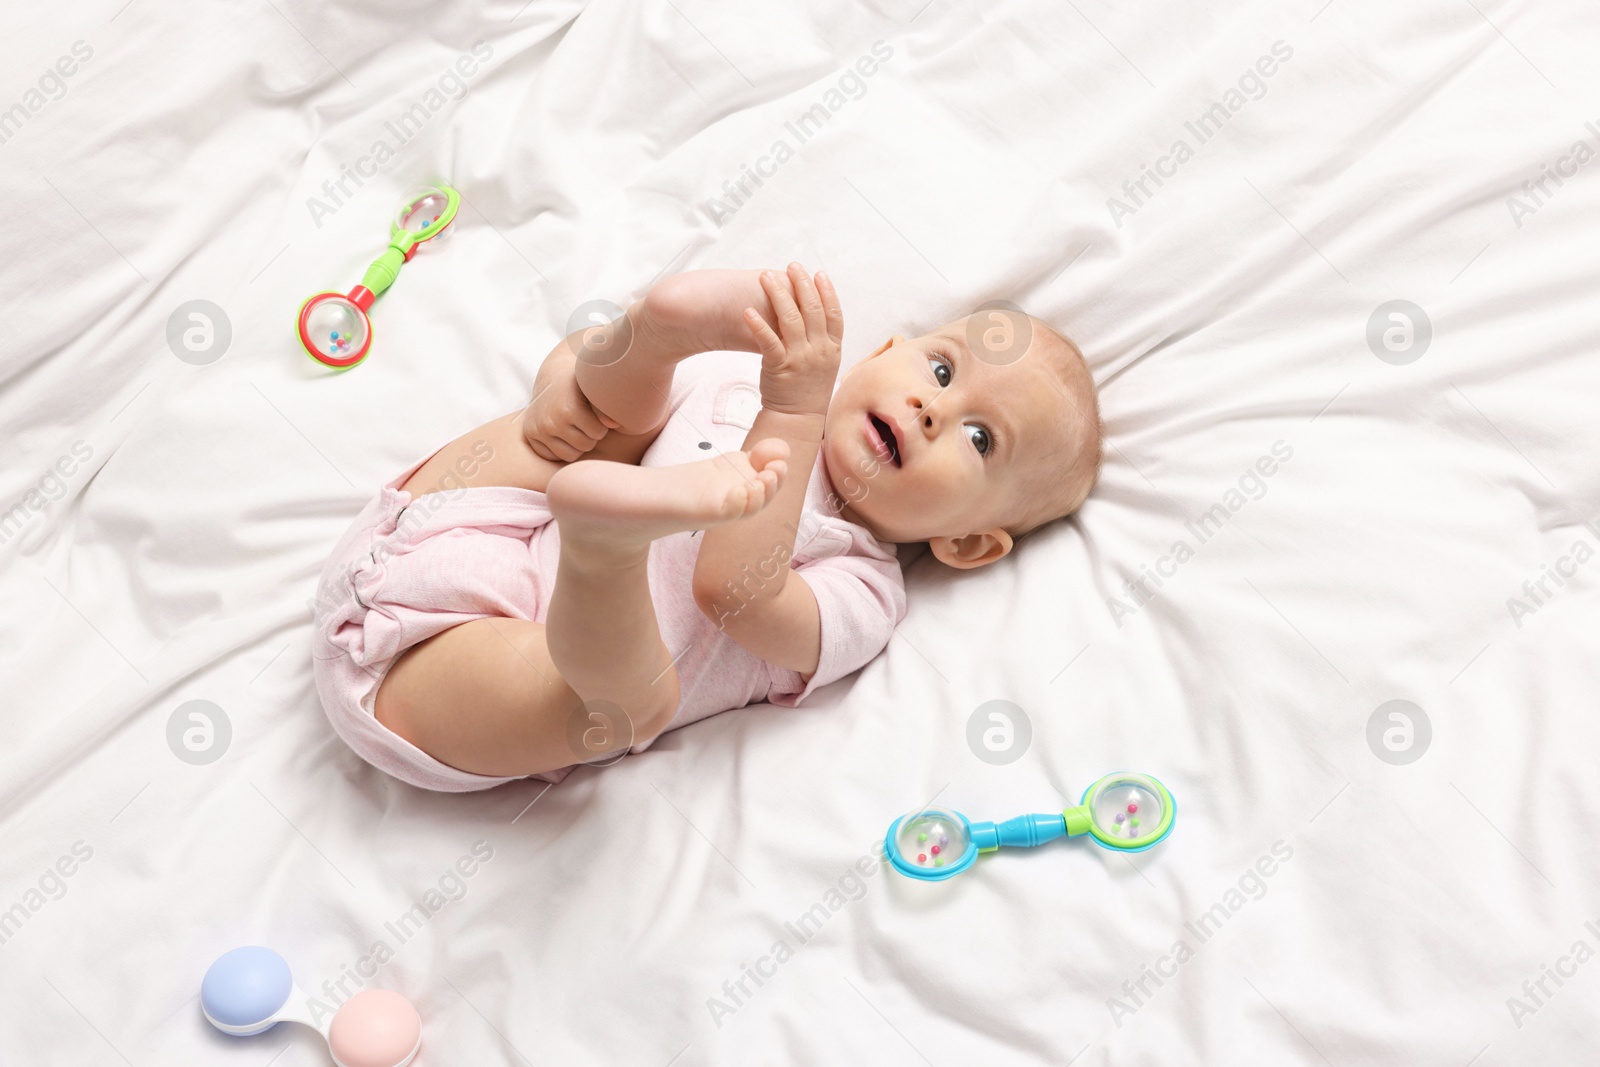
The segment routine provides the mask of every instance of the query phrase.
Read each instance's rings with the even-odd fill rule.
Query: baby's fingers
[[[774,271],[763,271],[761,278],[763,288],[767,295],[779,327],[783,343],[787,345],[794,345],[804,341],[806,337],[806,326],[804,318],[796,304],[788,276]]]
[[[797,305],[802,313],[808,336],[819,339],[825,328],[825,315],[822,302],[812,278],[798,262],[789,264],[787,272],[795,297]]]
[[[786,352],[783,342],[755,309],[747,308],[744,312],[744,321],[764,361],[775,364],[779,363],[785,358]]]
[[[816,285],[821,301],[825,318],[827,335],[836,344],[842,343],[843,327],[842,307],[830,277],[824,272],[818,272],[816,276]]]
[[[608,427],[585,399],[578,399],[572,406],[570,414],[571,426],[575,432],[592,441],[596,442],[605,436]]]
[[[551,462],[569,462],[577,457],[577,452],[558,439],[546,437],[529,439],[529,445],[532,451],[541,458]]]
[[[581,428],[574,425],[569,426],[555,433],[552,445],[556,447],[563,445],[577,455],[582,455],[593,449],[598,442],[599,438],[591,437]]]

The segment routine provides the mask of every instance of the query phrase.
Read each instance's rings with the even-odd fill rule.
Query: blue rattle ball
[[[242,1036],[263,1032],[278,1021],[275,1017],[288,1002],[294,984],[288,963],[274,950],[259,946],[246,946],[231,950],[220,957],[209,967],[202,982],[201,1001],[203,1012],[210,1023],[225,1033]]]

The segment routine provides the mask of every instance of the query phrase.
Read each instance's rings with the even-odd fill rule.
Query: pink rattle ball
[[[412,1062],[420,1046],[421,1032],[420,1016],[409,1000],[396,992],[383,989],[370,989],[354,994],[336,1013],[329,1026],[328,1043],[335,1062],[341,1067],[404,1067]]]

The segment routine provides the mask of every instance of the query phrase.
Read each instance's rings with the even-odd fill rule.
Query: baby
[[[543,361],[531,404],[454,441],[388,484],[355,521],[330,559],[319,590],[314,641],[317,687],[334,728],[361,756],[389,774],[423,788],[463,792],[533,775],[557,782],[571,768],[646,748],[662,731],[759,700],[787,706],[869,662],[887,645],[906,608],[896,544],[925,542],[936,559],[959,570],[1005,557],[1020,534],[1077,509],[1096,481],[1102,441],[1093,379],[1075,346],[1042,322],[1012,310],[981,313],[911,340],[895,335],[838,381],[843,315],[831,280],[792,264],[787,271],[699,271],[666,278],[616,321],[569,335]]]

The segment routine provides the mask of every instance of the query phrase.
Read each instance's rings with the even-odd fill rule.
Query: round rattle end
[[[1171,830],[1176,806],[1170,792],[1157,780],[1149,776],[1130,772],[1121,772],[1104,777],[1095,783],[1084,793],[1083,804],[1088,810],[1091,834],[1101,845],[1126,851],[1143,850],[1161,841]]]
[[[422,186],[411,191],[402,198],[394,219],[394,226],[397,232],[409,232],[417,237],[419,241],[428,239],[442,231],[453,220],[459,204],[459,195],[450,190],[432,186]]]
[[[335,1062],[341,1067],[404,1067],[412,1062],[420,1046],[421,1034],[420,1016],[410,1001],[399,993],[382,989],[370,989],[355,994],[341,1006],[331,1021],[328,1032],[328,1043]]]
[[[297,325],[300,341],[307,354],[324,365],[339,368],[350,367],[365,357],[370,346],[371,328],[367,314],[345,295],[331,292],[312,297],[302,306]]]
[[[263,1032],[276,1023],[275,1016],[289,1000],[293,982],[289,967],[282,957],[271,949],[258,946],[246,946],[229,951],[217,959],[208,969],[202,981],[201,998],[202,1009],[209,1022],[223,1032],[240,1036]]]
[[[971,840],[969,823],[961,814],[943,809],[923,808],[904,815],[892,825],[886,839],[886,854],[897,871],[908,876],[924,880],[941,880],[967,869],[976,859],[977,849]]]

